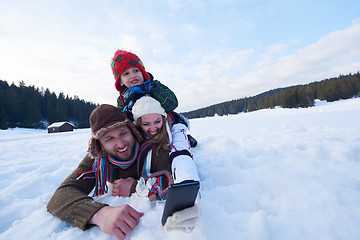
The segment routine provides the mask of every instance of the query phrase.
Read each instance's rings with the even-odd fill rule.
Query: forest
[[[34,86],[25,86],[25,84],[22,80],[17,87],[13,82],[10,86],[6,81],[0,80],[0,129],[17,128],[34,128],[45,129],[50,124],[54,122],[67,121],[73,124],[77,128],[86,128],[90,127],[89,122],[89,116],[92,111],[97,105],[80,99],[76,96],[72,97],[66,96],[62,93],[56,94],[48,89],[38,88]]]
[[[48,89],[38,88],[34,86],[25,86],[25,82],[21,81],[18,86],[13,83],[10,85],[5,81],[0,80],[0,129],[17,128],[35,128],[44,129],[50,124],[54,122],[67,121],[71,123],[77,128],[89,128],[89,116],[92,111],[98,104],[87,102],[78,98],[77,96],[72,97],[66,96],[62,92],[57,95]],[[324,100],[330,102],[342,99],[346,99],[354,97],[360,97],[360,72],[355,74],[341,75],[338,77],[310,83],[305,85],[299,85],[283,88],[279,88],[262,93],[252,97],[247,97],[216,104],[192,111],[181,113],[189,119],[208,117],[216,115],[220,116],[254,111],[261,109],[280,107],[285,108],[305,108],[314,106],[315,99]]]
[[[329,102],[356,97],[360,97],[360,73],[358,72],[355,74],[341,75],[338,77],[310,83],[305,85],[299,85],[271,90],[252,97],[247,97],[212,105],[211,106],[183,113],[182,114],[189,119],[208,117],[216,115],[222,116],[224,115],[255,111],[261,109],[271,109],[278,106],[284,108],[305,108],[314,106],[315,99],[324,100]]]

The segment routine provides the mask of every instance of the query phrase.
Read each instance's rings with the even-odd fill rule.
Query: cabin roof
[[[73,128],[74,126],[74,125],[68,122],[64,121],[65,122],[55,122],[48,126],[47,128],[61,127],[62,126],[65,124],[68,124],[72,126]]]

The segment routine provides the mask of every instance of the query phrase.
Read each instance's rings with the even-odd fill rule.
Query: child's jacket
[[[172,111],[178,106],[178,102],[176,96],[173,91],[159,81],[158,80],[154,80],[152,74],[149,73],[150,77],[151,84],[150,95],[152,97],[159,101],[161,105],[165,110],[166,111]],[[117,107],[123,110],[124,106],[123,96],[124,94],[128,89],[127,87],[124,87],[120,95],[117,100]]]

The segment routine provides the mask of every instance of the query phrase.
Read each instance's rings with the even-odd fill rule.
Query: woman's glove
[[[201,215],[201,211],[200,202],[198,198],[196,202],[193,207],[186,208],[180,211],[176,212],[171,216],[168,217],[166,222],[164,226],[163,227],[166,231],[173,230],[180,230],[188,232],[191,232],[195,227],[198,220]]]
[[[170,185],[170,179],[166,174],[156,177],[156,181],[152,183],[152,186],[148,194],[148,198],[151,202],[158,201],[162,201],[166,199],[166,195],[168,188]]]
[[[152,202],[157,201],[161,201],[165,200],[166,196],[166,194],[170,185],[173,184],[173,180],[171,175],[170,172],[166,171],[160,171],[150,175],[150,177],[145,179],[146,178],[141,177],[139,181],[137,182],[136,191],[137,195],[141,197],[146,197]]]

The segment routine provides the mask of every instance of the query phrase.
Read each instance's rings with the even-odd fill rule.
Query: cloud
[[[315,32],[321,25],[309,30],[302,28],[300,34],[281,33],[270,35],[273,31],[273,21],[266,18],[270,14],[263,14],[270,4],[273,12],[280,13],[284,6],[280,8],[272,2],[264,4],[234,1],[220,1],[214,0],[207,2],[193,0],[133,1],[117,1],[113,0],[96,2],[78,1],[53,1],[27,2],[15,0],[7,2],[9,6],[0,9],[0,53],[0,79],[17,82],[23,80],[28,84],[48,88],[52,91],[61,91],[71,96],[75,94],[81,98],[95,102],[116,104],[118,93],[114,87],[114,81],[109,65],[114,52],[118,49],[131,50],[141,58],[147,70],[176,93],[180,104],[178,111],[187,111],[221,102],[253,95],[278,87],[300,84],[358,71],[359,55],[359,20],[355,19],[349,28],[332,32],[309,43],[307,34]],[[341,17],[341,27],[349,23],[349,18]],[[259,30],[269,27],[265,32]],[[276,19],[282,20],[283,14]]]
[[[121,46],[121,49],[127,50],[132,52],[137,53],[141,52],[141,46],[138,41],[136,36],[127,34],[122,32],[119,35],[118,40],[118,44],[117,42],[116,46]]]
[[[204,57],[202,62],[194,67],[195,76],[197,81],[192,82],[188,81],[184,88],[180,91],[181,99],[188,110],[194,109],[222,102],[249,96],[253,96],[262,92],[276,88],[300,84],[304,84],[337,76],[340,74],[354,73],[360,70],[358,63],[360,62],[360,24],[356,23],[350,27],[342,30],[335,31],[324,36],[314,43],[298,49],[292,49],[293,54],[288,55],[288,48],[298,42],[296,39],[288,44],[270,46],[264,54],[259,54],[259,58],[256,58],[257,51],[251,49],[242,51],[230,52],[225,53],[220,51],[215,53],[210,54]]]

